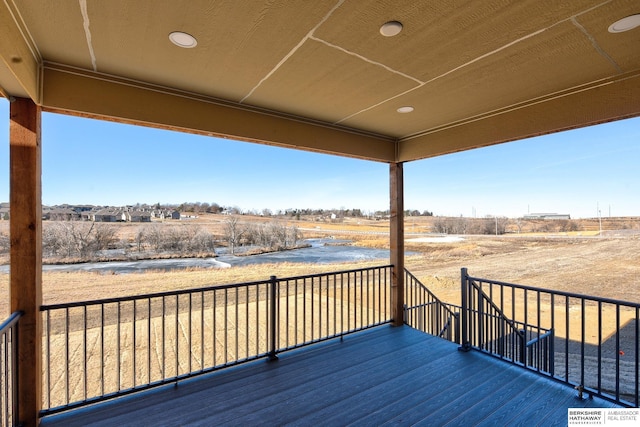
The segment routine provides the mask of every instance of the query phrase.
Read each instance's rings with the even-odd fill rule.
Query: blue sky
[[[358,208],[368,211],[389,209],[388,165],[360,160],[120,124],[45,113],[43,117],[43,203],[49,205],[66,203],[77,204],[118,205],[141,203],[159,203],[205,202],[256,210],[298,208]],[[531,212],[567,213],[574,217],[597,217],[599,208],[602,216],[640,216],[640,118],[626,120],[413,162],[405,164],[405,208],[432,211],[435,215],[474,216],[493,215],[515,217]],[[0,100],[0,137],[0,201],[9,201],[8,101]]]

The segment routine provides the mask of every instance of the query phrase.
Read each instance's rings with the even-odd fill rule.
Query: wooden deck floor
[[[41,426],[126,426],[299,425],[417,425],[567,425],[567,408],[584,407],[613,407],[611,403],[598,399],[578,401],[576,392],[572,389],[477,352],[459,353],[455,344],[429,336],[408,327],[383,326],[336,340],[281,354],[278,361],[270,362],[260,360],[168,386],[70,412],[42,418]]]

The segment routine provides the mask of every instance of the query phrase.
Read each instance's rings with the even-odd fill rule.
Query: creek
[[[182,258],[127,261],[93,262],[71,264],[49,265],[43,265],[43,271],[59,271],[66,272],[83,271],[107,273],[137,273],[152,270],[182,270],[192,268],[228,268],[234,266],[239,266],[268,263],[281,263],[285,262],[325,264],[374,260],[389,261],[389,250],[359,247],[348,245],[349,241],[330,239],[307,239],[302,243],[309,243],[309,247],[298,249],[247,256],[239,256],[227,254],[224,250],[218,251],[219,255],[214,258]],[[9,265],[2,265],[0,269],[0,273],[9,273]]]

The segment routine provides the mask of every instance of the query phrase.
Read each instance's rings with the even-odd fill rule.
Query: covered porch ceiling
[[[178,0],[58,0],[54,1],[6,0],[0,3],[0,95],[32,99],[46,111],[104,119],[392,163],[409,161],[640,115],[640,27],[623,32],[608,31],[617,20],[640,13],[638,0],[579,0],[461,1],[439,0],[252,0],[242,1]],[[186,49],[171,43],[169,35],[177,30],[192,35],[198,44]],[[402,23],[402,32],[389,38],[381,34],[381,26],[390,20]],[[412,113],[398,113],[400,107],[413,107]]]

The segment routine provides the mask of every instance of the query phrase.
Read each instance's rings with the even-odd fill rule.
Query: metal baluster
[[[602,391],[602,325],[602,302],[598,301],[598,335],[597,358],[597,389],[599,393]]]
[[[224,364],[226,365],[228,362],[228,288],[224,288],[224,302],[225,300],[224,309]]]
[[[276,296],[276,289],[277,281],[276,276],[271,276],[270,281],[270,326],[271,324],[270,333],[270,346],[269,359],[273,360],[277,359],[276,352],[277,341],[276,336],[276,317],[277,313]]]
[[[147,376],[147,382],[149,385],[152,381],[151,370],[151,351],[152,347],[151,332],[152,331],[151,324],[152,315],[151,302],[150,296],[147,300],[147,306],[148,310],[147,315],[147,371],[148,369]]]
[[[187,371],[188,374],[192,372],[192,350],[193,352],[192,343],[192,322],[193,302],[192,298],[193,294],[189,292],[188,305],[188,326],[187,349],[187,359],[188,357],[187,366],[188,366]],[[237,345],[237,339],[236,341],[236,347]]]
[[[175,377],[179,377],[179,330],[178,332],[179,324],[179,296],[180,295],[176,294],[175,299],[175,323],[174,327],[175,331]]]
[[[201,313],[200,318],[200,367],[200,371],[204,371],[205,367],[205,357],[204,350],[205,346],[204,342],[205,338],[204,332],[205,328],[205,318],[204,320],[205,312],[205,295],[204,291],[201,291],[200,294]],[[247,308],[248,306],[248,300],[247,302]]]
[[[69,373],[70,369],[69,346],[69,329],[70,327],[69,310],[68,306],[65,310],[65,320],[66,324],[65,329],[65,351],[66,365],[65,382],[66,380],[65,389],[65,404],[68,404],[70,401],[69,391],[70,384]]]
[[[585,352],[586,330],[585,302],[584,298],[580,298],[581,304],[581,356],[580,360],[581,366],[580,381],[580,385],[584,387],[585,381]]]
[[[249,318],[249,286],[244,286],[245,300],[245,359],[248,359],[250,354],[249,347],[249,337],[250,333]]]
[[[638,383],[640,383],[640,328],[640,308],[636,306],[636,322],[635,320],[636,328],[636,342],[633,351],[635,354],[635,379],[636,377],[635,386],[635,395],[636,395],[634,404],[637,409],[640,402],[638,402],[640,391],[638,388]]]
[[[136,355],[136,348],[137,336],[136,332],[137,314],[137,300],[133,300],[133,307],[132,330],[132,365],[131,363],[132,369],[132,388],[135,388],[136,384],[137,358]]]
[[[212,356],[213,360],[213,367],[217,366],[216,352],[217,344],[216,340],[217,328],[216,324],[217,300],[217,293],[215,289],[211,292],[213,293],[212,298],[212,348],[213,352]]]
[[[46,361],[47,383],[47,409],[51,409],[51,392],[52,388],[51,383],[51,372],[52,368],[51,363],[51,310],[47,310],[46,314],[47,322],[47,329],[46,352]]]
[[[569,318],[570,313],[569,308],[570,310],[569,297],[565,295],[565,356],[565,382],[569,382],[569,348],[570,316]]]
[[[117,391],[119,392],[121,389],[121,370],[120,349],[120,345],[121,333],[120,329],[121,321],[121,311],[120,300],[117,303],[117,342],[116,346],[117,380]]]
[[[165,296],[162,296],[161,303],[162,301],[162,318],[161,322],[162,344],[162,367],[161,378],[166,380],[166,319],[166,309]]]
[[[616,350],[616,381],[615,385],[616,395],[615,393],[616,400],[620,400],[620,305],[615,303],[616,311],[616,332],[615,336]]]
[[[87,318],[87,308],[86,304],[83,308],[83,392],[84,400],[88,399],[87,398],[88,379],[87,378],[88,374],[87,367],[87,325],[88,327]]]

